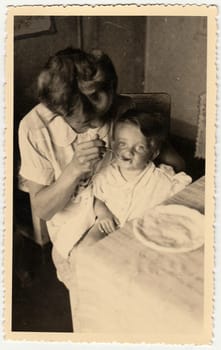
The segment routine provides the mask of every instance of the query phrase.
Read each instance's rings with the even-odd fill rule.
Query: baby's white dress
[[[163,165],[156,167],[151,161],[147,166],[137,177],[130,181],[125,180],[120,171],[117,163],[113,160],[109,165],[103,168],[94,176],[92,184],[86,189],[74,200],[76,204],[74,207],[72,204],[72,214],[70,220],[70,211],[67,216],[68,220],[62,227],[62,232],[58,235],[55,243],[57,251],[65,258],[67,258],[73,247],[85,233],[94,225],[96,220],[93,203],[95,197],[103,201],[120,223],[122,227],[126,221],[141,217],[143,213],[164,201],[187,186],[192,180],[190,176],[182,172],[176,174],[171,166]]]

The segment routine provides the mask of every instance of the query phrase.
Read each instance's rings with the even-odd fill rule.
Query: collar
[[[76,141],[82,142],[91,140],[95,139],[98,134],[101,139],[103,139],[108,136],[111,126],[107,124],[103,126],[98,128],[90,129],[83,133],[78,133],[72,129],[62,116],[60,116],[52,112],[43,104],[39,104],[37,108],[37,112],[39,117],[49,132],[51,138],[54,144],[62,147],[66,147]]]
[[[112,158],[111,164],[112,166],[115,170],[119,174],[122,181],[121,182],[121,183],[126,185],[127,186],[132,185],[132,184],[140,182],[148,172],[150,177],[153,171],[154,171],[155,167],[154,163],[151,161],[148,163],[146,167],[142,170],[140,174],[135,177],[134,179],[130,180],[125,180],[124,176],[123,176],[119,166],[115,158]]]

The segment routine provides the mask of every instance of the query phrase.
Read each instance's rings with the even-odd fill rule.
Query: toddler
[[[150,113],[133,110],[129,110],[115,122],[113,129],[113,140],[111,145],[111,149],[108,149],[103,160],[102,166],[93,177],[90,185],[79,195],[75,198],[72,206],[67,211],[71,211],[73,217],[62,226],[63,234],[58,235],[57,248],[59,252],[63,257],[67,257],[76,243],[83,238],[81,245],[90,245],[124,225],[126,221],[141,217],[148,210],[159,204],[174,194],[182,189],[191,182],[191,178],[183,172],[176,174],[171,166],[163,165],[156,167],[154,161],[160,153],[160,149],[165,139],[166,135],[161,116],[157,113]]]
[[[123,226],[125,222],[142,216],[147,210],[159,204],[182,189],[193,180],[183,172],[176,174],[172,167],[165,165],[155,166],[154,161],[160,153],[160,149],[165,139],[165,129],[163,125],[162,118],[158,113],[150,113],[133,110],[128,110],[116,123],[113,132],[112,155],[112,159],[109,165],[102,169],[93,177],[93,193],[95,197],[95,214],[97,218],[97,225],[100,232],[108,234],[114,231],[118,227]]]

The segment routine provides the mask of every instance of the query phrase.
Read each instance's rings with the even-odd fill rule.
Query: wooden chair
[[[169,94],[161,92],[159,92],[154,93],[145,93],[123,94],[129,97],[133,100],[134,106],[136,109],[141,110],[152,112],[154,112],[153,111],[162,113],[162,114],[165,118],[165,126],[169,133],[170,125],[170,118],[171,102],[171,98]]]
[[[19,230],[22,235],[32,240],[36,243],[42,247],[50,241],[50,240],[47,228],[46,222],[38,217],[35,213],[35,211],[33,208],[28,192],[26,184],[26,180],[20,177],[19,176],[18,186],[19,190],[26,193],[23,197],[23,205],[27,206],[28,207],[30,206],[31,217],[32,221],[32,227],[28,227],[27,225],[19,225]]]

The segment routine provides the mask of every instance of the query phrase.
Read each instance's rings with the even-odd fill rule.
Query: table
[[[131,227],[131,223],[127,223],[125,227],[99,241],[96,245],[79,249],[74,259],[76,280],[75,290],[70,290],[70,294],[75,332],[90,333],[144,335],[150,339],[156,339],[161,342],[167,339],[177,339],[174,335],[182,335],[184,339],[189,339],[195,343],[199,340],[198,335],[203,332],[204,299],[204,252],[203,247],[191,252],[175,254],[158,252],[143,245],[134,237]],[[182,204],[196,209],[204,213],[204,192],[205,178],[203,177],[165,202],[168,204]]]

